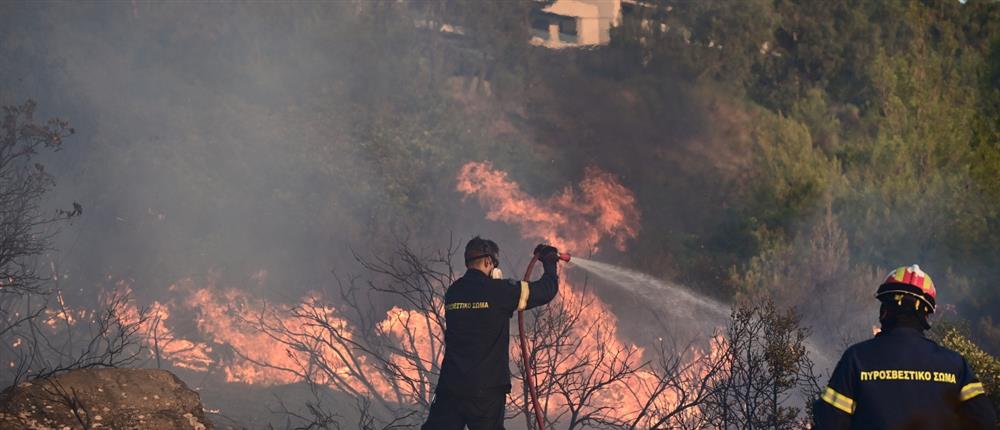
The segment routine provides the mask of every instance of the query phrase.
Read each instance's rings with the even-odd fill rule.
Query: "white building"
[[[532,44],[554,48],[577,47],[582,46],[607,44],[610,40],[610,29],[620,23],[622,8],[622,0],[557,0],[534,15],[532,22]]]

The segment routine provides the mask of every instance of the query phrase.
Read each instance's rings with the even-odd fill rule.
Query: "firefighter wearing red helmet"
[[[981,383],[962,356],[924,337],[924,331],[931,328],[927,317],[935,311],[936,291],[932,279],[916,265],[894,269],[879,287],[875,296],[881,303],[879,319],[883,329],[875,338],[853,345],[845,351],[814,409],[815,429],[996,429],[996,415]]]

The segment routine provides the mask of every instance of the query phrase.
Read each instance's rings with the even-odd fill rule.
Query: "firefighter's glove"
[[[558,249],[552,246],[543,244],[539,244],[534,250],[534,254],[546,265],[558,263],[559,259],[559,254]]]

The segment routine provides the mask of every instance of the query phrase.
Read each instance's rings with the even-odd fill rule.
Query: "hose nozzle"
[[[559,259],[565,262],[569,262],[571,259],[571,254],[567,252],[565,252],[559,254]]]

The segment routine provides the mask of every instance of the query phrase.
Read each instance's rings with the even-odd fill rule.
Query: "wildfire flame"
[[[596,167],[587,167],[578,191],[569,185],[560,193],[542,201],[523,192],[517,183],[509,179],[507,172],[495,169],[490,162],[469,162],[462,167],[458,175],[457,190],[468,196],[475,196],[487,211],[487,219],[518,225],[523,236],[544,239],[557,246],[580,252],[596,252],[598,242],[605,237],[611,238],[619,250],[624,250],[626,241],[638,236],[640,216],[633,193],[618,182],[614,176]]]
[[[333,341],[311,344],[327,336],[315,322],[323,321],[349,340],[354,336],[353,327],[317,295],[307,295],[297,306],[282,305],[272,306],[237,289],[221,288],[210,278],[200,287],[190,278],[177,283],[174,288],[188,297],[183,302],[166,305],[156,303],[150,308],[155,316],[148,324],[150,348],[157,341],[161,357],[175,366],[201,372],[220,371],[227,381],[265,386],[295,383],[307,378],[341,391],[376,395],[399,403],[411,403],[417,398],[429,399],[429,389],[434,383],[427,370],[440,362],[442,351],[435,339],[442,339],[443,334],[425,312],[392,307],[376,327],[396,345],[387,359],[397,371],[418,384],[404,387],[389,379],[364,357],[351,354],[347,345]],[[579,311],[574,317],[579,322],[561,336],[578,342],[570,350],[542,352],[537,359],[541,364],[552,359],[554,364],[548,377],[573,374],[583,379],[601,380],[626,366],[638,370],[613,383],[610,387],[592,394],[591,406],[615,411],[621,416],[630,416],[645,407],[641,394],[656,391],[657,378],[653,373],[643,368],[645,349],[622,339],[618,331],[618,321],[609,308],[592,293],[567,283],[561,289],[559,299],[551,304],[555,313]],[[168,327],[171,306],[196,315],[195,320],[202,342],[189,340],[175,334]],[[258,329],[261,323],[274,327],[283,326],[291,336],[278,339]],[[680,400],[674,392],[669,391],[657,398],[655,406],[666,409]],[[553,411],[566,410],[569,406],[567,399],[553,394],[548,405]],[[333,376],[318,374],[311,368],[318,360],[331,367]],[[289,345],[289,340],[309,344],[318,357]],[[715,349],[705,352],[690,350],[692,362],[703,354],[715,354]],[[693,367],[685,370],[696,378],[704,369]],[[521,391],[520,381],[514,380],[513,394]],[[231,350],[234,354],[224,354],[221,350]]]
[[[165,303],[153,302],[143,328],[151,351],[174,366],[201,372],[219,371],[227,381],[263,385],[285,384],[308,380],[351,394],[374,395],[398,403],[429,402],[434,382],[432,377],[443,354],[443,335],[440,324],[434,324],[434,311],[393,307],[371,328],[389,343],[383,362],[350,351],[358,329],[318,293],[309,293],[297,305],[270,304],[239,289],[221,287],[216,273],[201,279],[183,278],[169,288],[183,299]],[[516,224],[525,237],[542,238],[557,246],[579,251],[596,251],[596,245],[606,237],[623,251],[627,241],[638,236],[640,216],[634,195],[610,174],[595,167],[587,168],[582,182],[546,199],[537,199],[523,192],[518,184],[487,162],[470,162],[460,169],[457,189],[467,196],[474,196],[486,208],[488,219]],[[647,408],[667,408],[679,401],[677,392],[658,388],[655,374],[646,366],[645,349],[622,339],[618,331],[618,320],[611,311],[595,294],[564,281],[558,299],[549,305],[548,316],[565,317],[571,312],[577,323],[554,339],[534,341],[569,345],[569,350],[534,349],[539,363],[549,363],[548,369],[541,369],[540,384],[564,384],[576,377],[596,381],[617,373],[624,365],[634,370],[604,389],[589,395],[592,406],[625,417]],[[193,315],[197,332],[189,338],[175,333],[172,318],[177,312]],[[570,400],[551,393],[547,408],[567,410]],[[718,353],[714,347],[708,351],[690,350],[691,359]],[[684,370],[695,380],[706,370],[693,366]],[[268,276],[262,269],[248,277],[259,284]],[[643,394],[661,392],[653,404],[644,404]],[[402,376],[411,383],[400,385],[392,375]],[[138,322],[138,310],[132,306],[129,316]],[[519,381],[514,380],[513,394],[520,393]],[[69,320],[69,314],[52,315]],[[441,311],[442,302],[431,305]]]
[[[619,250],[624,250],[627,240],[638,237],[640,216],[634,194],[620,183],[614,176],[595,167],[588,167],[578,189],[568,186],[560,193],[545,199],[537,199],[524,192],[517,183],[509,179],[506,172],[496,169],[488,162],[470,162],[463,166],[458,175],[457,190],[468,196],[475,196],[487,212],[487,219],[518,225],[523,236],[541,238],[557,246],[585,252],[596,252],[599,240],[610,238]],[[562,339],[541,340],[540,343],[561,343],[566,347],[540,351],[533,348],[539,363],[548,363],[548,377],[560,380],[562,388],[614,379],[609,388],[581,395],[591,396],[588,405],[596,410],[605,410],[615,418],[633,417],[645,410],[670,411],[681,402],[679,390],[663,389],[655,372],[642,364],[646,359],[644,348],[622,340],[618,332],[618,322],[611,310],[596,295],[564,282],[557,300],[549,305],[551,314],[564,315],[578,309],[579,313],[572,316],[576,321]],[[708,353],[695,348],[688,351],[688,365],[681,367],[680,380],[697,381],[709,371],[699,365],[703,356],[718,357],[725,345],[725,340],[719,337],[710,341]],[[572,410],[570,396],[553,395],[545,402],[556,411]],[[688,416],[697,414],[697,410],[685,410],[679,415]],[[540,386],[546,383],[543,377]],[[514,393],[521,389],[515,386]]]

